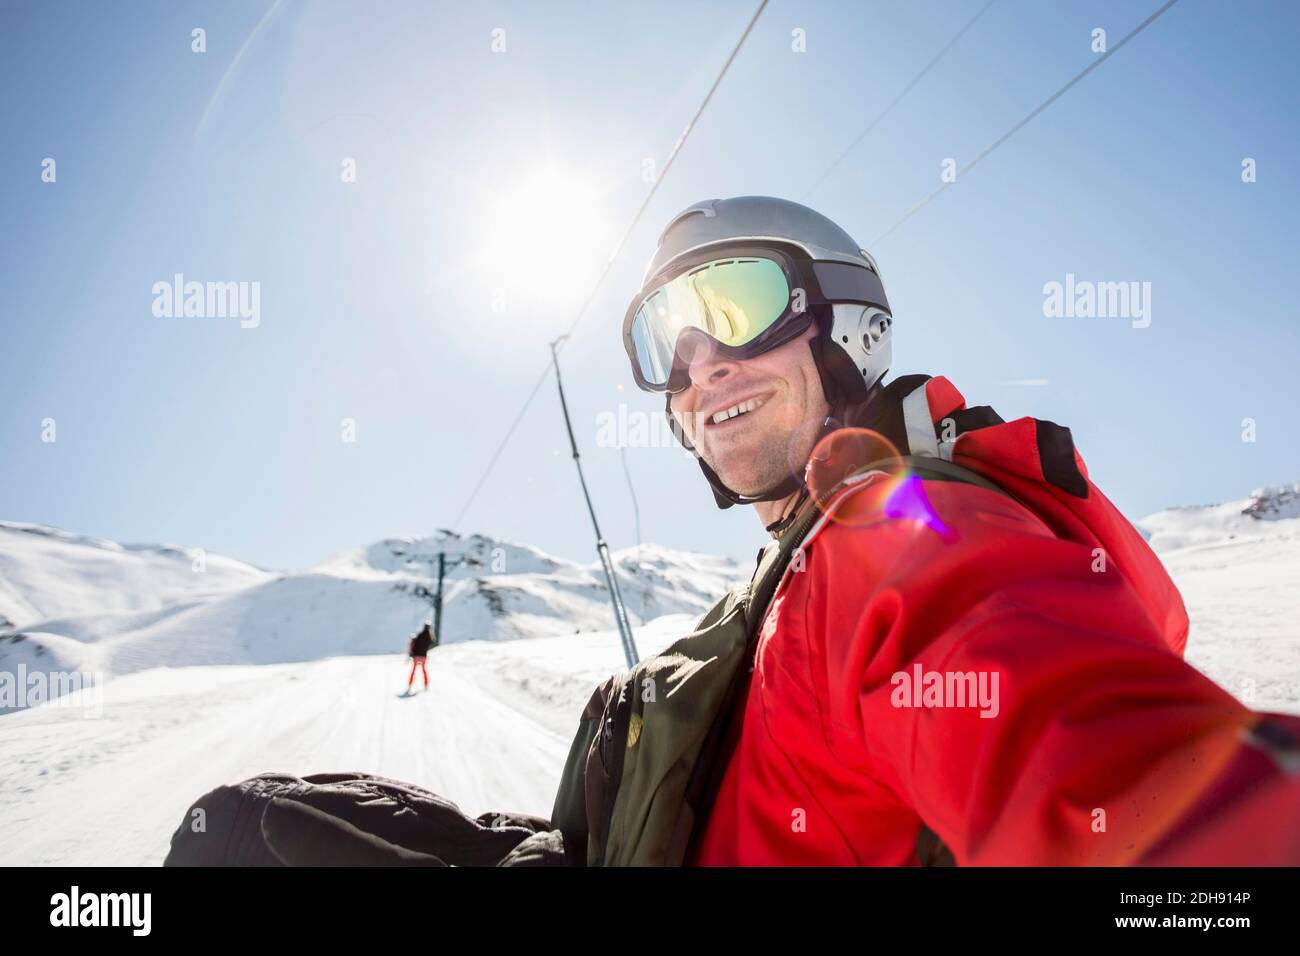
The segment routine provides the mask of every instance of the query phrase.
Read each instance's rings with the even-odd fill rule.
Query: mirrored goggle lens
[[[642,376],[650,385],[665,385],[670,377],[678,338],[685,329],[698,329],[724,345],[735,347],[751,342],[781,318],[790,302],[789,283],[780,265],[771,259],[749,257],[713,261],[690,270],[660,286],[643,300],[632,322],[631,333]]]

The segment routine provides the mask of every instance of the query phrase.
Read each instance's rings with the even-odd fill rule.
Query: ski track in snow
[[[409,662],[396,656],[334,658],[304,664],[156,669],[113,680],[105,686],[101,717],[91,718],[78,706],[41,706],[2,718],[0,732],[5,769],[0,778],[0,865],[159,865],[188,806],[209,789],[264,772],[364,771],[411,782],[447,796],[472,816],[487,810],[511,810],[548,815],[571,735],[548,729],[502,700],[483,692],[451,663],[441,666],[441,650],[430,656],[429,689],[402,698]],[[577,708],[566,707],[576,730]]]

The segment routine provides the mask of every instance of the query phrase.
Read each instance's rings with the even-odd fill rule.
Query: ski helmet
[[[749,196],[695,203],[674,217],[665,229],[624,320],[623,337],[637,384],[642,390],[667,392],[665,411],[674,434],[686,449],[694,450],[671,411],[671,394],[689,386],[686,340],[705,335],[713,351],[736,360],[751,357],[793,340],[815,324],[817,331],[809,344],[831,415],[822,423],[822,432],[831,430],[846,408],[869,400],[890,366],[892,315],[875,260],[836,223],[804,205],[774,197]],[[761,494],[745,496],[729,489],[699,455],[696,456],[721,508],[783,498],[802,487],[802,476],[791,476]]]

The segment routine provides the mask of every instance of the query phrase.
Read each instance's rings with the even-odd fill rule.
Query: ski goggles
[[[623,337],[638,387],[649,392],[677,392],[687,387],[692,337],[704,336],[712,354],[732,359],[748,359],[800,336],[815,320],[811,306],[852,301],[889,311],[881,280],[870,268],[845,262],[802,259],[775,248],[738,246],[723,251],[715,248],[673,262],[670,269],[654,277],[633,301],[624,319]]]

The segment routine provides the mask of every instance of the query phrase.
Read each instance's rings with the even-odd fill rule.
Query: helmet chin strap
[[[798,496],[786,512],[784,516],[765,526],[765,530],[771,535],[779,535],[794,521],[802,506],[807,500],[809,496],[809,491],[805,482]]]
[[[715,495],[719,500],[719,508],[726,508],[736,505],[748,505],[768,501],[777,501],[788,497],[798,491],[802,486],[802,481],[793,475],[785,477],[781,482],[769,489],[754,495],[744,495],[733,491],[724,484],[716,472],[700,457],[699,462],[700,466],[713,488]]]
[[[773,487],[754,495],[743,495],[732,490],[725,485],[718,474],[696,453],[701,468],[713,489],[719,508],[725,509],[735,505],[748,505],[760,502],[782,500],[800,492],[800,502],[807,492],[806,474],[795,475],[789,474]],[[834,415],[827,415],[821,422],[815,439],[813,443],[814,447],[827,434],[839,427],[839,423]]]

